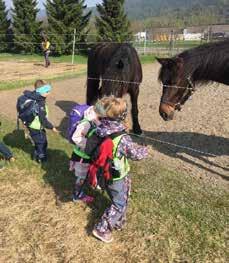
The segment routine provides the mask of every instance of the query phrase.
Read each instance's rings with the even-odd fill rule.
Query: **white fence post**
[[[145,56],[146,52],[146,36],[144,39],[144,49],[143,53]]]
[[[75,39],[76,33],[76,29],[74,29],[73,41],[72,54],[72,64],[74,64],[74,60],[75,50]]]

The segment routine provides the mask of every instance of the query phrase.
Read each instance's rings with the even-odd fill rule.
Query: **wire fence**
[[[197,41],[190,43],[185,41],[177,43],[177,45],[173,44],[171,48],[170,42],[158,42],[147,40],[149,41],[142,42],[136,41],[132,41],[124,42],[132,45],[140,56],[151,56],[170,57],[182,52],[185,50],[198,46],[201,43]],[[93,46],[101,43],[114,43],[119,44],[120,42],[109,41],[105,42],[106,41],[100,42],[96,41],[80,42],[73,40],[67,44],[63,42],[51,42],[51,50],[52,54],[55,54],[57,47],[63,48],[67,48],[72,50],[71,54],[73,58],[72,61],[74,61],[74,56],[81,53],[88,53]],[[16,45],[20,47],[25,46],[30,46],[32,45],[38,47],[42,52],[41,42],[35,42],[21,41],[23,42],[15,41],[8,41],[6,42],[0,42],[0,45]],[[1,57],[1,52],[0,55]]]
[[[175,55],[187,49],[189,49],[210,41],[210,38],[204,39],[200,38],[192,40],[193,39],[185,40],[182,35],[175,34],[171,31],[168,35],[163,32],[158,32],[154,36],[150,36],[141,38],[136,37],[133,41],[129,41],[125,42],[130,44],[134,46],[137,51],[139,55],[150,55],[171,56]],[[113,41],[102,41],[100,42],[95,40],[93,41],[86,40],[85,42],[77,41],[76,40],[85,35],[86,36],[91,37],[91,39],[96,39],[96,34],[83,34],[77,35],[76,30],[71,34],[58,34],[58,36],[72,36],[71,39],[72,39],[67,45],[72,47],[72,65],[74,62],[74,57],[77,52],[84,51],[88,51],[92,45],[95,45],[101,43],[120,43]],[[139,136],[130,132],[130,135],[135,136],[141,139],[145,139],[154,142],[167,145],[171,147],[179,148],[201,154],[211,157],[216,157],[216,155],[212,153],[199,150],[188,146],[180,145],[174,143],[145,136]],[[0,45],[4,44],[11,45],[15,44],[22,45],[41,45],[41,42],[27,41],[22,41],[22,42],[14,40],[15,41],[10,41],[0,42]],[[134,84],[138,85],[141,83],[114,79],[102,79],[105,81],[118,82],[124,84]],[[39,36],[35,34],[8,34],[8,36],[12,35],[17,36]],[[65,42],[51,42],[51,45],[67,46]],[[47,36],[51,38],[56,36],[56,34],[47,34]],[[87,79],[94,80],[101,80],[98,78],[89,78]],[[5,34],[0,34],[1,36]]]
[[[141,139],[145,139],[150,141],[162,144],[165,144],[176,148],[180,148],[186,150],[197,153],[207,156],[212,157],[216,157],[218,156],[212,153],[208,152],[207,152],[192,148],[193,147],[183,146],[185,145],[180,145],[166,141],[161,140],[153,138],[148,136],[143,135],[139,135],[132,133],[128,133],[132,136],[137,137]]]
[[[152,35],[146,35],[142,37],[135,35],[134,40],[130,41],[122,42],[124,43],[128,43],[134,46],[137,51],[139,55],[152,55],[169,56],[173,56],[187,49],[189,49],[210,41],[212,39],[205,39],[201,37],[192,39],[186,40],[182,34],[176,34],[171,31],[170,33],[158,32]],[[51,40],[51,44],[53,48],[53,52],[55,52],[55,48],[58,46],[63,48],[72,46],[72,54],[83,51],[87,51],[94,45],[101,43],[121,43],[114,41],[96,41],[96,34],[77,34],[75,29],[72,34],[68,33],[64,34],[46,34]],[[8,34],[8,36],[34,36],[41,38],[41,42],[31,41],[17,41],[17,39],[0,42],[0,45],[4,44],[9,45],[32,45],[41,46],[42,38],[40,34]],[[59,36],[65,37],[66,36],[71,36],[71,40],[67,43],[63,40],[58,42],[56,41],[52,41],[52,37]],[[83,42],[78,40],[83,36],[85,36],[85,41]],[[3,35],[5,34],[0,34],[0,36]]]
[[[171,147],[179,148],[184,149],[184,150],[193,152],[201,154],[206,156],[213,157],[217,157],[217,155],[213,154],[214,153],[204,151],[187,146],[183,145],[181,145],[166,141],[157,139],[150,137],[142,135],[139,135],[141,136],[131,133],[130,134],[130,135],[146,140],[162,144],[165,144]],[[138,85],[142,83],[138,82],[134,82],[121,80],[113,79],[103,79],[104,81],[117,82],[127,84],[134,84]],[[102,80],[99,78],[90,78],[90,77],[86,79],[95,80]],[[19,75],[20,77],[20,74]]]

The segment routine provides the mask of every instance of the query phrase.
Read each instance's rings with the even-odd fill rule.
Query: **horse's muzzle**
[[[167,104],[163,103],[161,103],[159,109],[160,116],[164,119],[162,120],[168,121],[173,119],[174,115],[174,113],[175,109],[171,106]]]

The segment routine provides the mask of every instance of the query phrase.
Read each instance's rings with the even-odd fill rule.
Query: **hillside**
[[[132,19],[143,19],[148,18],[154,16],[162,15],[176,9],[182,10],[186,10],[194,7],[198,9],[202,9],[211,8],[217,11],[225,7],[225,6],[229,6],[229,1],[227,0],[201,0],[197,1],[197,0],[192,1],[186,0],[153,0],[155,1],[149,0],[126,0],[125,5],[128,16]]]
[[[221,23],[225,23],[229,22],[229,0],[199,0],[201,1],[193,0],[194,1],[185,0],[125,0],[125,9],[127,13],[128,17],[131,21],[135,21],[146,20],[144,27],[148,28],[154,26],[158,27],[175,26],[179,26],[183,27],[184,24],[189,25],[193,25]],[[97,16],[96,6],[89,5],[86,11],[92,11],[92,17]],[[38,14],[38,19],[42,20],[45,18],[46,14],[45,10],[41,8]]]

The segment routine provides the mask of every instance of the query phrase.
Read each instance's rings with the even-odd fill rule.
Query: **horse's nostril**
[[[161,117],[166,121],[167,119],[168,121],[168,117],[167,113],[163,112],[160,112]]]

